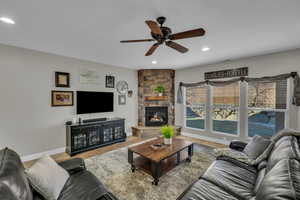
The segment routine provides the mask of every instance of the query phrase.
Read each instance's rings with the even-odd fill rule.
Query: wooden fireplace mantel
[[[168,96],[146,96],[145,99],[147,101],[167,101],[168,100]]]
[[[155,126],[157,127],[141,126],[133,126],[132,129],[132,135],[141,138],[151,138],[159,136],[161,136],[160,127]],[[181,135],[181,126],[175,126],[175,135]]]

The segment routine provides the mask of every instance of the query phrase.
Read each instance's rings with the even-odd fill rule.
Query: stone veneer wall
[[[175,121],[175,109],[174,105],[175,101],[175,93],[174,84],[175,74],[175,70],[161,69],[147,69],[143,70],[139,70],[138,73],[138,126],[145,126],[145,107],[158,106],[168,106],[168,124],[174,125]],[[157,85],[162,84],[166,89],[164,96],[166,96],[169,98],[165,101],[147,101],[144,97],[151,96],[155,96],[157,95],[154,90]]]

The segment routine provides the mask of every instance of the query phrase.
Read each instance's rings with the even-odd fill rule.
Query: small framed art
[[[57,91],[53,90],[51,96],[51,103],[52,107],[61,106],[73,106],[74,104],[74,92],[72,91]]]
[[[133,91],[132,90],[128,90],[128,97],[132,97],[133,93]]]
[[[115,77],[113,76],[106,76],[106,85],[105,83],[106,87],[107,88],[114,88],[115,86]]]
[[[119,95],[118,97],[118,101],[119,105],[126,105],[126,95]]]
[[[55,72],[55,86],[58,87],[70,87],[70,73],[64,72]]]

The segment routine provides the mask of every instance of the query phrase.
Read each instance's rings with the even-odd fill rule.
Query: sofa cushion
[[[256,173],[255,168],[249,166],[249,169],[242,167],[230,162],[222,160],[216,160],[207,170],[202,177],[220,187],[225,189],[226,191],[230,192],[241,199],[251,199],[254,195],[254,187],[256,180]]]
[[[13,199],[22,200],[31,200],[33,199],[32,194],[31,187],[30,189],[29,183],[24,172],[24,168],[20,159],[20,158],[17,153],[7,148],[0,150],[0,195],[0,199],[15,200]]]
[[[261,169],[259,172],[258,172],[256,181],[254,191],[256,194],[258,190],[259,189],[262,182],[266,174],[266,168]]]
[[[285,136],[280,139],[275,143],[273,148],[269,156],[268,161],[267,167],[267,171],[269,171],[273,168],[272,167],[276,165],[276,163],[283,159],[288,159],[286,158],[295,159],[300,159],[300,152],[297,138],[293,136]]]
[[[97,199],[107,193],[106,189],[105,188],[101,182],[90,172],[85,170],[83,170],[83,171],[72,174],[65,185],[58,199],[61,200],[88,200]]]
[[[27,169],[26,168],[26,173],[29,179],[31,184],[35,190],[39,192],[42,196],[49,200],[56,200],[69,177],[69,176],[68,172],[56,163],[53,159],[48,156],[44,156],[34,163],[34,165]]]
[[[81,158],[71,158],[73,159],[63,161],[58,163],[59,165],[67,171],[68,171],[69,174],[73,174],[75,173],[86,169],[84,160]]]
[[[250,159],[254,160],[258,157],[266,150],[269,145],[271,141],[272,140],[266,139],[258,135],[255,135],[251,140],[246,146],[243,151]]]
[[[285,159],[278,162],[267,174],[262,182],[256,195],[256,199],[271,200],[293,200],[300,199],[300,164],[298,160],[292,159]]]
[[[7,185],[1,183],[0,186],[0,199],[3,200],[19,200],[12,191]]]
[[[203,179],[200,179],[189,188],[185,194],[180,198],[178,199],[183,200],[217,200],[215,199],[222,200],[237,200],[239,199],[235,197],[227,192],[222,188],[221,188],[210,182]]]
[[[217,157],[229,157],[231,158],[247,164],[250,165],[252,164],[252,160],[243,152],[234,150],[230,148],[219,148],[214,150],[216,158]]]

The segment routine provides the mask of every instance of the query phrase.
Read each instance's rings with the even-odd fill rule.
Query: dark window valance
[[[283,80],[290,78],[294,78],[294,85],[293,104],[299,106],[300,106],[300,80],[299,76],[297,72],[293,72],[291,73],[283,74],[275,76],[269,76],[258,78],[243,77],[237,78],[232,79],[224,81],[210,81],[208,80],[200,82],[192,83],[186,83],[180,82],[177,94],[177,103],[182,104],[183,102],[183,95],[182,88],[185,87],[198,87],[207,85],[216,86],[223,86],[232,84],[236,82],[243,81],[250,82],[248,83],[255,82],[265,83]]]

